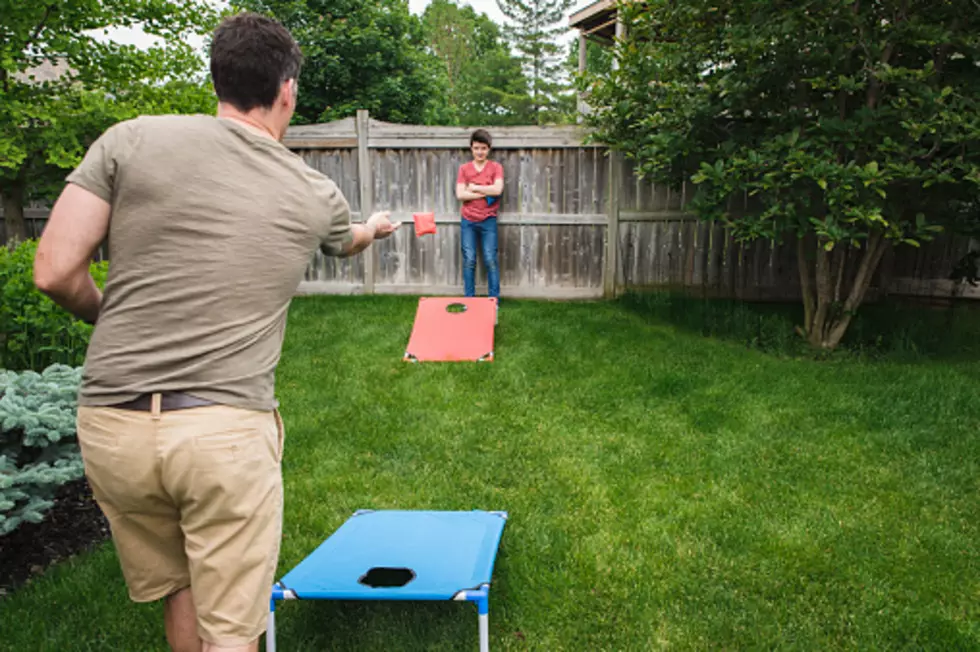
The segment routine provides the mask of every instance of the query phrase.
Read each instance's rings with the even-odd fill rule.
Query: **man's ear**
[[[280,88],[278,100],[285,108],[289,108],[291,102],[295,102],[298,96],[298,87],[296,79],[289,79],[284,81]]]

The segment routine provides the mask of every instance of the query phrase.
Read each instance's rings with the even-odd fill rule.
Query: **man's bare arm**
[[[497,178],[491,186],[471,185],[469,186],[469,190],[477,193],[480,193],[484,196],[497,196],[501,194],[503,189],[503,178]]]
[[[94,253],[107,234],[111,210],[110,204],[91,192],[75,184],[68,184],[55,204],[39,241],[34,263],[34,279],[36,287],[60,306],[84,321],[94,324],[98,317],[102,300],[102,294],[88,270]]]
[[[479,199],[481,199],[486,196],[482,193],[474,192],[467,188],[467,185],[462,183],[457,183],[456,192],[457,199],[461,201],[469,201]]]
[[[354,236],[350,246],[339,257],[347,257],[355,255],[361,252],[371,245],[376,240],[384,239],[389,236],[401,226],[401,222],[392,224],[389,219],[390,212],[386,211],[374,214],[363,224],[351,224],[351,230]]]

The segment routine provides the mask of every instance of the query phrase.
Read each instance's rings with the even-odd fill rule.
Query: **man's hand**
[[[390,211],[382,211],[371,215],[365,224],[373,230],[375,241],[386,238],[396,231],[401,226],[402,222],[397,222],[393,224],[390,220]]]
[[[361,252],[371,245],[376,240],[380,240],[388,237],[401,226],[402,222],[390,223],[390,211],[382,211],[372,215],[363,223],[352,224],[351,229],[354,237],[349,248],[341,254],[341,257],[353,256]]]

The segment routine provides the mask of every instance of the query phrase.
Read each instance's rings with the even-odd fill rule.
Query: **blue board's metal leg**
[[[266,638],[266,648],[267,652],[276,652],[275,623],[275,597],[270,598],[270,608],[267,625]]]
[[[488,618],[489,602],[488,598],[489,594],[489,584],[483,584],[478,590],[467,590],[461,591],[455,595],[453,599],[458,601],[465,600],[477,603],[479,626],[479,638],[480,652],[489,652],[489,627]]]
[[[488,612],[488,600],[485,598],[478,602],[479,635],[480,639],[480,652],[489,652],[489,635]]]
[[[266,648],[267,652],[275,652],[276,648],[275,615],[276,605],[276,600],[282,600],[299,599],[293,590],[282,587],[282,585],[277,583],[272,590],[270,601],[270,609],[267,622],[266,643]]]

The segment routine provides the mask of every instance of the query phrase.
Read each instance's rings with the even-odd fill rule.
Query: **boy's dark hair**
[[[483,129],[477,129],[471,134],[470,143],[471,147],[474,142],[484,143],[489,147],[493,146],[492,145],[492,140],[489,132]]]
[[[289,32],[278,22],[271,18],[250,12],[243,12],[223,20],[215,30],[210,50],[210,69],[215,91],[219,100],[246,112],[258,107],[272,108],[282,83],[289,79],[298,79],[303,58],[299,47]]]

